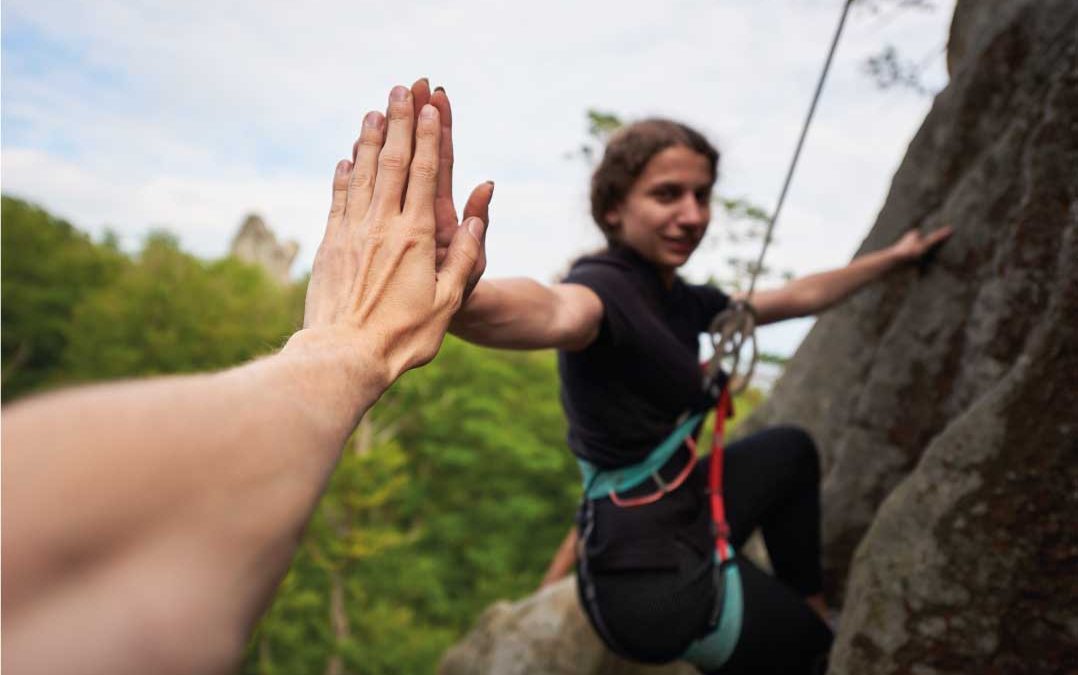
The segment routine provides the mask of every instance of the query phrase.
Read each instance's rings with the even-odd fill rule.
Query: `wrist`
[[[397,374],[393,372],[384,342],[376,336],[368,336],[353,329],[346,330],[334,327],[303,329],[292,335],[278,355],[294,369],[295,377],[309,399],[336,410],[356,423],[362,415],[396,379]]]
[[[483,299],[487,292],[487,283],[480,280],[472,290],[464,298],[460,307],[451,317],[449,325],[449,332],[461,337],[460,332],[466,332],[471,325],[475,321],[477,308],[481,311]]]
[[[898,243],[896,243],[880,251],[880,253],[889,269],[897,267],[909,261],[910,257]]]

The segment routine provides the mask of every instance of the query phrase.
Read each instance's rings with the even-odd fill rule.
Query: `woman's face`
[[[651,158],[620,205],[606,214],[607,223],[613,227],[615,240],[630,247],[663,270],[671,273],[686,262],[704,237],[710,218],[710,202],[713,179],[710,163],[706,157],[684,146],[674,146],[661,151]]]

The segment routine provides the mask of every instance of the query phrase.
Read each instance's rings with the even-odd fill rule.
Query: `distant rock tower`
[[[230,254],[244,261],[259,265],[273,278],[280,283],[287,283],[289,278],[289,270],[299,250],[299,244],[294,241],[278,242],[274,233],[270,230],[261,217],[255,214],[249,214],[232,241]]]

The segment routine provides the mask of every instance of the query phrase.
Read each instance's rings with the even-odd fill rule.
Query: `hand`
[[[896,243],[891,246],[891,252],[899,262],[908,262],[917,260],[948,238],[953,232],[953,228],[949,224],[926,235],[922,234],[919,229],[913,229],[904,234]]]
[[[426,103],[416,110],[413,93],[400,85],[391,91],[386,117],[375,111],[367,114],[351,162],[343,159],[337,166],[333,182],[332,203],[324,237],[316,255],[305,304],[304,335],[320,335],[371,355],[393,380],[405,370],[428,362],[437,353],[452,314],[460,307],[466,283],[474,275],[486,224],[478,217],[441,234],[445,241],[441,263],[436,268],[436,235],[435,198],[442,185],[439,150],[442,133],[439,109]]]
[[[450,103],[445,90],[439,87],[432,94],[428,82],[424,77],[414,83],[412,87],[413,100],[417,111],[428,102],[439,110],[441,125],[441,135],[439,151],[440,173],[435,197],[436,249],[436,259],[439,269],[448,252],[450,244],[459,224],[452,193],[454,154],[452,135],[452,113]],[[489,225],[489,206],[493,196],[494,182],[488,181],[474,187],[464,207],[464,220],[475,217],[480,218],[485,226]],[[478,259],[465,287],[463,301],[467,299],[486,269],[485,234],[482,240]]]

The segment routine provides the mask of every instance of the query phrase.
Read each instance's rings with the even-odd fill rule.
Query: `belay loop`
[[[708,330],[714,353],[705,368],[705,387],[713,387],[719,380],[718,375],[722,370],[729,374],[729,389],[731,394],[738,394],[746,388],[752,377],[757,359],[757,347],[755,335],[756,317],[755,311],[746,300],[733,301],[729,306],[714,317]],[[740,370],[743,349],[747,344],[750,350],[746,366]],[[713,397],[718,398],[719,392],[710,392]]]

